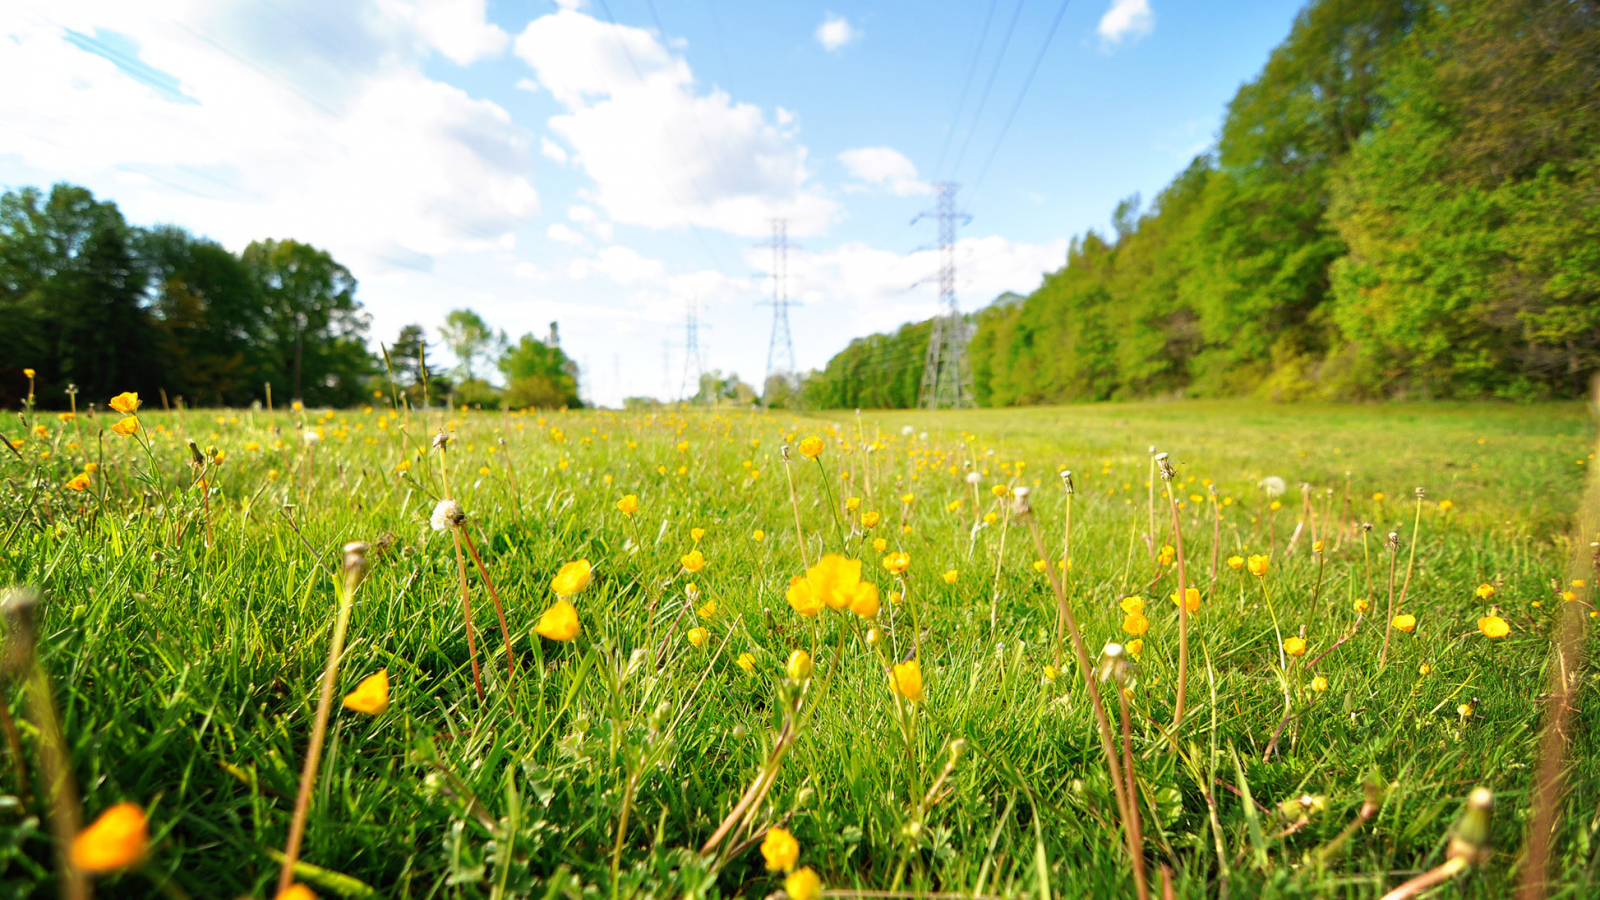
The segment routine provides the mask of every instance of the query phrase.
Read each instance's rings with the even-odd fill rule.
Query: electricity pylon
[[[940,250],[940,270],[939,274],[940,312],[934,318],[919,396],[919,407],[932,409],[947,407],[962,408],[975,406],[970,366],[965,353],[972,331],[959,311],[955,294],[955,234],[957,223],[971,222],[970,215],[957,212],[954,205],[956,185],[948,182],[936,183],[938,194],[936,210],[919,214],[912,222],[926,218],[936,218]]]
[[[773,319],[766,375],[762,386],[776,374],[793,386],[797,378],[797,366],[787,311],[790,305],[787,289],[787,251],[790,247],[787,238],[787,219],[776,218],[772,220],[772,237],[771,241],[773,293],[771,304],[773,308]]]

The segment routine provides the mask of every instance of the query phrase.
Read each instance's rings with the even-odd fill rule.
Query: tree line
[[[238,253],[170,224],[145,228],[129,225],[113,202],[97,199],[83,187],[59,183],[47,192],[29,186],[0,196],[0,406],[14,406],[25,397],[32,381],[42,405],[67,406],[69,389],[91,400],[130,390],[191,405],[242,406],[272,398],[318,406],[345,406],[371,399],[374,393],[404,392],[412,402],[554,407],[579,405],[577,367],[560,348],[553,323],[549,341],[526,335],[513,345],[470,310],[452,311],[438,335],[458,359],[453,371],[428,371],[428,332],[420,325],[405,326],[393,343],[369,349],[370,320],[356,296],[357,279],[326,251],[292,239],[254,241]],[[505,388],[492,387],[485,378],[490,363],[502,372]]]
[[[969,356],[980,403],[1002,405],[1159,396],[1260,396],[1279,399],[1416,397],[1525,399],[1580,396],[1600,363],[1600,5],[1590,0],[1319,0],[1307,6],[1257,78],[1241,87],[1230,104],[1217,145],[1176,177],[1146,209],[1136,196],[1118,205],[1110,234],[1091,231],[1073,241],[1065,265],[1027,297],[1008,295],[978,312]],[[855,341],[806,383],[806,397],[819,406],[913,406],[929,332],[925,323]]]

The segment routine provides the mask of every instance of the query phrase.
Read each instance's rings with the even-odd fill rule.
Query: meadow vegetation
[[[1468,897],[1506,897],[1523,873],[1553,630],[1564,616],[1591,623],[1596,574],[1568,535],[1593,452],[1594,429],[1580,405],[1283,407],[1230,402],[908,414],[523,413],[414,410],[392,393],[362,409],[151,412],[119,397],[120,412],[26,413],[5,432],[3,583],[39,590],[7,599],[7,743],[0,774],[0,886],[11,897],[54,892],[61,879],[114,896],[535,897],[736,896],[1131,896],[1169,881],[1176,896],[1378,896],[1428,871]],[[1594,892],[1597,790],[1593,703],[1568,728],[1569,795],[1551,842],[1551,882],[1570,897]]]

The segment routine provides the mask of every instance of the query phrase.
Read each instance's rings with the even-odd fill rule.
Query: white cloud
[[[541,138],[541,154],[547,158],[561,165],[566,165],[569,160],[569,156],[566,150],[546,136]]]
[[[858,148],[844,151],[838,157],[855,178],[870,185],[886,187],[899,197],[931,193],[931,187],[918,179],[916,167],[906,156],[887,146]]]
[[[1097,29],[1104,45],[1114,46],[1130,38],[1136,40],[1150,34],[1154,29],[1155,17],[1148,0],[1112,0],[1111,4],[1100,20]]]
[[[459,65],[467,65],[479,59],[500,54],[509,42],[509,37],[500,27],[486,22],[486,0],[382,0],[379,10],[399,21],[408,22],[426,43]]]
[[[584,243],[584,237],[573,229],[562,223],[554,223],[547,228],[547,236],[552,240],[571,245],[580,245]]]
[[[592,198],[614,222],[658,229],[694,225],[751,237],[766,233],[771,217],[787,217],[795,235],[819,234],[837,213],[835,204],[810,187],[805,148],[798,143],[792,126],[772,122],[758,106],[736,102],[723,91],[698,92],[689,65],[648,31],[602,22],[569,9],[535,19],[515,41],[514,49],[567,111],[550,119],[549,126],[571,149],[571,159],[596,183]]]
[[[569,264],[569,277],[576,281],[583,281],[592,275],[604,278],[619,285],[627,286],[645,282],[659,282],[666,277],[666,265],[659,260],[651,259],[628,247],[614,246],[601,249],[593,257],[576,259]]]
[[[838,51],[863,36],[861,30],[852,26],[846,18],[828,12],[823,22],[814,33],[814,37],[825,50],[831,53]]]

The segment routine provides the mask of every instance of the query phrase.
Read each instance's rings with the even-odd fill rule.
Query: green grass
[[[147,807],[154,838],[145,868],[100,880],[102,895],[149,896],[164,881],[196,897],[271,896],[334,621],[337,548],[351,539],[373,542],[371,574],[358,593],[337,697],[386,666],[393,705],[375,718],[335,708],[302,858],[345,879],[303,877],[324,896],[432,897],[765,895],[782,887],[753,846],[726,862],[697,852],[761,770],[783,726],[788,653],[806,647],[816,658],[805,723],[753,824],[785,824],[829,888],[1039,897],[1044,878],[1059,896],[1132,896],[1132,879],[1084,686],[1070,659],[1050,682],[1056,603],[1022,527],[973,529],[973,490],[958,477],[963,454],[982,472],[981,511],[997,507],[989,486],[1027,484],[1052,554],[1060,552],[1065,502],[1055,467],[1075,470],[1071,599],[1091,653],[1122,636],[1122,597],[1142,594],[1151,624],[1130,693],[1148,864],[1171,866],[1178,896],[1292,896],[1373,897],[1441,860],[1463,796],[1480,783],[1497,793],[1493,858],[1459,885],[1463,896],[1505,897],[1518,874],[1557,586],[1569,578],[1564,532],[1579,499],[1595,431],[1581,405],[1274,406],[1230,401],[948,413],[618,415],[454,415],[450,480],[506,607],[519,668],[509,684],[495,612],[475,571],[470,580],[486,703],[474,694],[451,539],[426,522],[441,489],[438,452],[416,455],[447,417],[436,412],[377,427],[381,411],[312,415],[326,438],[309,452],[291,415],[197,412],[144,415],[154,458],[84,417],[5,456],[3,582],[45,589],[41,657],[52,678],[87,818],[124,799]],[[879,647],[866,644],[866,623],[832,609],[809,621],[784,602],[789,579],[803,571],[779,444],[815,433],[829,437],[822,464],[791,462],[809,554],[845,551],[885,591]],[[1150,560],[1146,480],[1152,443],[1177,462],[1187,567],[1205,598],[1191,621],[1190,710],[1174,753],[1167,739],[1176,682],[1175,574]],[[24,804],[9,753],[0,769],[0,890],[20,897],[55,891],[37,735],[15,689],[9,691],[32,781]],[[1568,896],[1594,893],[1594,704],[1585,702],[1572,733],[1572,793],[1557,837],[1556,870]],[[532,634],[559,565],[581,557],[595,563],[595,584],[574,598],[585,634],[565,645]],[[1382,668],[1389,530],[1399,532],[1404,579],[1418,486],[1427,488],[1406,609],[1420,618],[1415,634],[1395,634]],[[884,664],[910,652],[915,605],[928,698],[913,709],[891,694]],[[1381,812],[1322,865],[1309,856],[1353,820],[1371,776],[1389,784]],[[872,536],[911,553],[908,603],[893,605]],[[1299,482],[1312,484],[1325,554],[1289,543],[1301,510]],[[865,538],[835,524],[829,504],[854,494],[884,518]],[[182,437],[226,451],[201,492]],[[1211,562],[1277,548],[1265,580]],[[1209,478],[1225,500],[1218,548],[1206,505],[1187,502]],[[1290,484],[1268,532],[1257,482],[1269,475]],[[1277,804],[1308,794],[1321,805],[1293,834]],[[86,457],[103,460],[90,495],[62,488]],[[1304,666],[1356,625],[1355,598],[1373,604],[1358,633],[1307,673]],[[692,577],[677,563],[699,526],[708,567]],[[1311,650],[1284,672],[1278,640],[1303,629]],[[918,812],[958,738],[966,742],[936,803]],[[1513,632],[1491,643],[1475,627],[1495,603]],[[632,780],[627,830],[613,878],[616,830]],[[1156,544],[1171,543],[1171,513],[1158,506]],[[1285,711],[1291,714],[1273,759],[1262,756]],[[613,506],[627,492],[642,500],[632,521]],[[710,632],[704,649],[686,639],[695,624]]]

